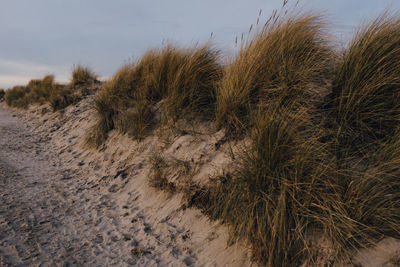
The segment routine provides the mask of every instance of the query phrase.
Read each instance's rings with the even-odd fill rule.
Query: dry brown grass
[[[324,23],[319,16],[307,14],[297,16],[280,18],[275,15],[255,36],[244,43],[236,59],[227,65],[217,93],[217,110],[216,117],[218,125],[225,128],[230,132],[243,132],[249,127],[250,111],[261,103],[265,105],[272,103],[277,106],[289,104],[295,108],[302,103],[315,97],[315,92],[311,91],[310,83],[318,83],[328,74],[331,57],[331,51],[324,32]]]
[[[2,101],[5,95],[5,90],[4,89],[0,89],[0,101]]]
[[[81,86],[86,86],[93,85],[97,80],[97,76],[89,67],[80,65],[74,65],[73,67],[72,74],[71,83],[70,83],[72,87]]]
[[[81,99],[82,92],[78,90],[74,90],[74,88],[68,85],[62,85],[55,82],[53,75],[48,75],[41,79],[33,79],[25,86],[16,86],[9,90],[7,92],[5,96],[6,103],[10,106],[27,109],[30,104],[38,103],[41,104],[48,102],[53,110],[54,111],[63,109],[71,104],[75,103]]]
[[[384,13],[375,20],[361,28],[355,36],[336,69],[332,93],[328,99],[332,112],[332,116],[338,126],[338,147],[351,148],[337,153],[358,153],[367,147],[374,146],[377,140],[385,139],[393,134],[400,120],[400,44],[400,18]],[[361,153],[369,153],[368,149]]]
[[[157,102],[162,101],[164,123],[173,121],[184,116],[201,117],[213,112],[215,104],[215,82],[219,78],[221,68],[218,61],[219,52],[206,45],[202,47],[186,49],[169,46],[159,49],[149,50],[137,63],[124,65],[96,96],[95,107],[98,119],[93,131],[102,131],[102,133],[91,133],[87,139],[89,146],[96,147],[103,142],[110,130],[115,129],[139,139],[145,137],[152,128],[154,114],[153,107]]]

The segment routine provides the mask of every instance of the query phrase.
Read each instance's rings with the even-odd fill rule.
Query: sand
[[[187,208],[181,194],[169,194],[150,187],[147,182],[150,171],[150,159],[155,155],[162,156],[172,167],[168,174],[169,181],[179,184],[179,162],[191,167],[191,179],[198,184],[207,184],[211,176],[222,171],[232,162],[232,152],[240,146],[223,142],[224,133],[206,131],[213,128],[206,124],[198,126],[198,130],[204,134],[188,133],[154,134],[139,142],[112,130],[104,146],[97,150],[88,150],[83,147],[84,136],[94,121],[90,108],[91,96],[68,108],[63,113],[47,112],[47,105],[33,106],[27,111],[19,111],[0,104],[0,266],[218,266],[256,266],[250,260],[250,250],[241,243],[227,247],[228,228],[218,222],[211,222],[196,208]],[[400,266],[400,240],[386,238],[373,248],[364,249],[354,253],[354,264],[347,266]]]
[[[12,110],[1,103],[0,109],[0,265],[23,266],[31,265],[50,266],[130,266],[251,266],[247,249],[241,245],[227,247],[227,228],[216,222],[209,222],[199,210],[186,208],[182,204],[181,195],[169,195],[148,186],[147,175],[149,171],[149,155],[166,146],[173,152],[177,146],[192,144],[192,155],[203,153],[207,142],[196,137],[176,137],[167,145],[153,136],[140,143],[113,132],[101,151],[88,151],[82,147],[83,136],[90,126],[89,98],[66,110],[64,114],[50,112],[42,115],[42,107],[33,107],[28,112]],[[177,155],[188,155],[183,149]],[[201,175],[206,175],[207,171],[202,170]],[[220,159],[222,155],[213,155]]]

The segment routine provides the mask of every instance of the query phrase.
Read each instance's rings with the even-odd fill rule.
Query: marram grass
[[[325,35],[324,23],[319,16],[307,14],[297,16],[271,19],[255,36],[244,43],[234,61],[226,65],[223,76],[217,91],[217,107],[216,118],[218,126],[226,128],[230,132],[243,132],[249,127],[250,111],[260,103],[264,105],[281,101],[281,105],[289,104],[295,108],[316,95],[311,90],[310,84],[319,82],[329,70],[329,64],[331,60],[331,52],[328,41]]]

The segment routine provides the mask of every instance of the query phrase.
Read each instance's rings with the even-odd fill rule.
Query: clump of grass
[[[48,100],[49,103],[53,111],[56,111],[61,110],[70,105],[79,101],[81,97],[77,94],[74,93],[72,89],[67,86],[58,84],[53,84],[53,86],[52,91]]]
[[[206,45],[200,48],[196,48],[189,51],[187,59],[178,69],[168,86],[167,95],[164,100],[163,106],[165,114],[169,119],[174,120],[185,117],[186,119],[193,118],[213,118],[215,113],[216,95],[216,85],[220,80],[222,76],[222,67],[220,61],[220,52]]]
[[[351,42],[336,68],[332,92],[328,99],[332,112],[332,116],[337,123],[338,133],[338,147],[349,148],[354,151],[363,150],[367,147],[373,145],[377,140],[381,140],[391,136],[400,120],[400,45],[400,19],[385,13],[360,29]]]
[[[86,86],[91,85],[97,81],[97,75],[88,67],[87,67],[80,65],[74,65],[73,68],[72,72],[71,85],[73,87],[82,86]]]
[[[41,79],[32,79],[26,86],[28,90],[29,91],[25,97],[27,98],[29,103],[43,103],[49,100],[50,95],[52,94],[54,81],[54,76],[52,75],[48,75]]]
[[[251,245],[254,259],[268,266],[299,266],[305,259],[308,246],[306,235],[313,223],[310,219],[312,216],[313,204],[320,195],[322,191],[328,168],[324,167],[323,160],[326,156],[324,145],[318,142],[319,133],[310,123],[308,111],[294,113],[288,109],[266,109],[254,115],[254,126],[251,136],[251,143],[250,147],[243,149],[235,170],[226,174],[219,178],[215,186],[211,188],[208,197],[210,203],[208,207],[203,204],[203,209],[214,219],[220,219],[230,226],[230,242],[243,239]]]
[[[168,164],[162,156],[154,154],[150,159],[151,169],[150,168],[149,181],[149,185],[155,188],[160,190],[164,190],[170,192],[175,192],[176,189],[175,184],[168,180],[167,173]]]
[[[4,89],[0,89],[0,100],[1,102],[4,98],[5,94],[5,90]]]
[[[5,95],[5,100],[7,104],[8,105],[13,107],[22,108],[26,109],[28,106],[30,102],[26,96],[29,92],[29,88],[25,86],[14,86],[14,87],[8,90],[7,91]]]
[[[307,14],[284,18],[279,18],[276,14],[267,22],[260,32],[243,44],[240,51],[235,60],[226,66],[223,77],[217,90],[217,110],[216,114],[217,124],[221,127],[225,127],[230,132],[244,132],[248,127],[250,111],[260,102],[264,104],[268,102],[273,103],[280,101],[280,105],[291,105],[294,109],[302,102],[315,98],[315,91],[311,90],[311,83],[317,84],[329,74],[330,69],[331,51],[324,30],[324,23],[319,16]]]
[[[220,69],[218,59],[219,52],[205,46],[200,48],[184,49],[168,46],[160,49],[153,49],[149,51],[136,63],[123,66],[96,96],[95,107],[97,115],[97,127],[93,127],[93,131],[104,131],[100,133],[90,133],[87,139],[88,143],[92,142],[92,146],[98,146],[106,137],[108,132],[113,129],[129,134],[135,138],[144,138],[153,125],[154,112],[152,108],[157,102],[162,101],[163,109],[167,121],[174,120],[190,113],[202,116],[214,109],[215,97],[214,83],[220,74]]]
[[[191,199],[193,199],[193,195],[198,191],[198,186],[193,182],[192,178],[199,169],[194,166],[188,161],[182,160],[175,158],[171,158],[167,159],[159,154],[154,153],[150,158],[149,162],[151,167],[148,177],[149,185],[157,189],[166,191],[170,193],[182,193],[185,200],[190,204]]]
[[[129,109],[135,109],[135,104],[137,99],[147,99],[139,97],[138,86],[140,83],[140,78],[134,64],[129,64],[122,67],[103,87],[98,93],[95,98],[94,104],[94,108],[96,115],[96,122],[86,139],[86,142],[89,147],[98,147],[106,140],[108,132],[115,129],[117,125],[119,130],[125,132],[130,129],[129,125],[139,128],[144,129],[144,125],[139,125],[140,121],[133,121],[129,120],[129,114],[134,120],[135,116],[129,113]],[[141,115],[136,113],[138,118]]]
[[[400,173],[398,168],[400,161],[400,148],[399,135],[397,132],[391,139],[387,141],[375,152],[370,154],[368,158],[363,160],[357,159],[352,161],[352,166],[337,171],[337,177],[330,180],[331,189],[329,194],[322,194],[323,200],[319,210],[321,215],[318,219],[324,227],[324,233],[328,236],[337,259],[351,259],[351,253],[361,247],[365,248],[386,237],[400,238]]]
[[[33,79],[25,86],[16,86],[9,90],[7,92],[5,96],[6,103],[10,106],[27,109],[30,104],[37,103],[44,104],[42,103],[48,102],[54,111],[63,109],[69,105],[75,103],[81,99],[81,93],[80,93],[67,85],[62,85],[55,82],[53,75],[48,75],[41,79]]]

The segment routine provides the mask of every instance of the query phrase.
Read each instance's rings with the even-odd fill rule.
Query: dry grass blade
[[[93,128],[93,131],[105,131],[101,133],[90,133],[89,142],[96,140],[94,146],[98,146],[100,140],[107,136],[108,131],[115,129],[139,139],[145,137],[153,124],[153,107],[157,102],[162,101],[165,122],[173,121],[184,116],[201,117],[212,116],[215,106],[215,81],[220,78],[221,69],[218,56],[219,52],[206,45],[200,48],[184,49],[167,46],[161,49],[153,49],[147,52],[137,63],[124,65],[96,96],[95,107],[98,117],[97,127]],[[95,135],[99,138],[91,138]]]
[[[337,122],[339,130],[339,147],[355,147],[356,150],[372,144],[379,139],[390,137],[400,120],[400,19],[385,12],[375,20],[360,29],[349,46],[336,70],[332,93],[329,97],[333,117]]]
[[[242,47],[236,59],[226,66],[223,77],[217,92],[217,109],[216,118],[220,127],[226,127],[228,131],[243,132],[248,126],[250,110],[261,101],[262,103],[281,101],[294,107],[300,102],[304,102],[308,98],[314,98],[316,92],[310,92],[310,83],[317,83],[326,76],[329,71],[331,55],[331,51],[323,30],[324,24],[319,16],[305,15],[270,20],[254,38],[248,40]]]
[[[72,72],[71,85],[72,87],[81,86],[87,86],[92,84],[96,82],[97,80],[97,75],[88,67],[87,67],[80,65],[74,65],[73,68]]]
[[[221,219],[229,224],[231,231],[231,242],[241,239],[247,240],[252,247],[253,255],[256,260],[268,266],[299,266],[305,258],[308,245],[306,238],[307,231],[313,223],[310,219],[312,205],[323,191],[327,168],[323,168],[323,160],[326,156],[323,145],[317,142],[318,131],[314,132],[309,122],[307,112],[294,113],[287,109],[266,109],[254,116],[254,129],[251,137],[252,143],[250,147],[244,149],[236,170],[221,177],[215,187],[210,189],[210,195],[211,207],[204,209],[213,219]]]

